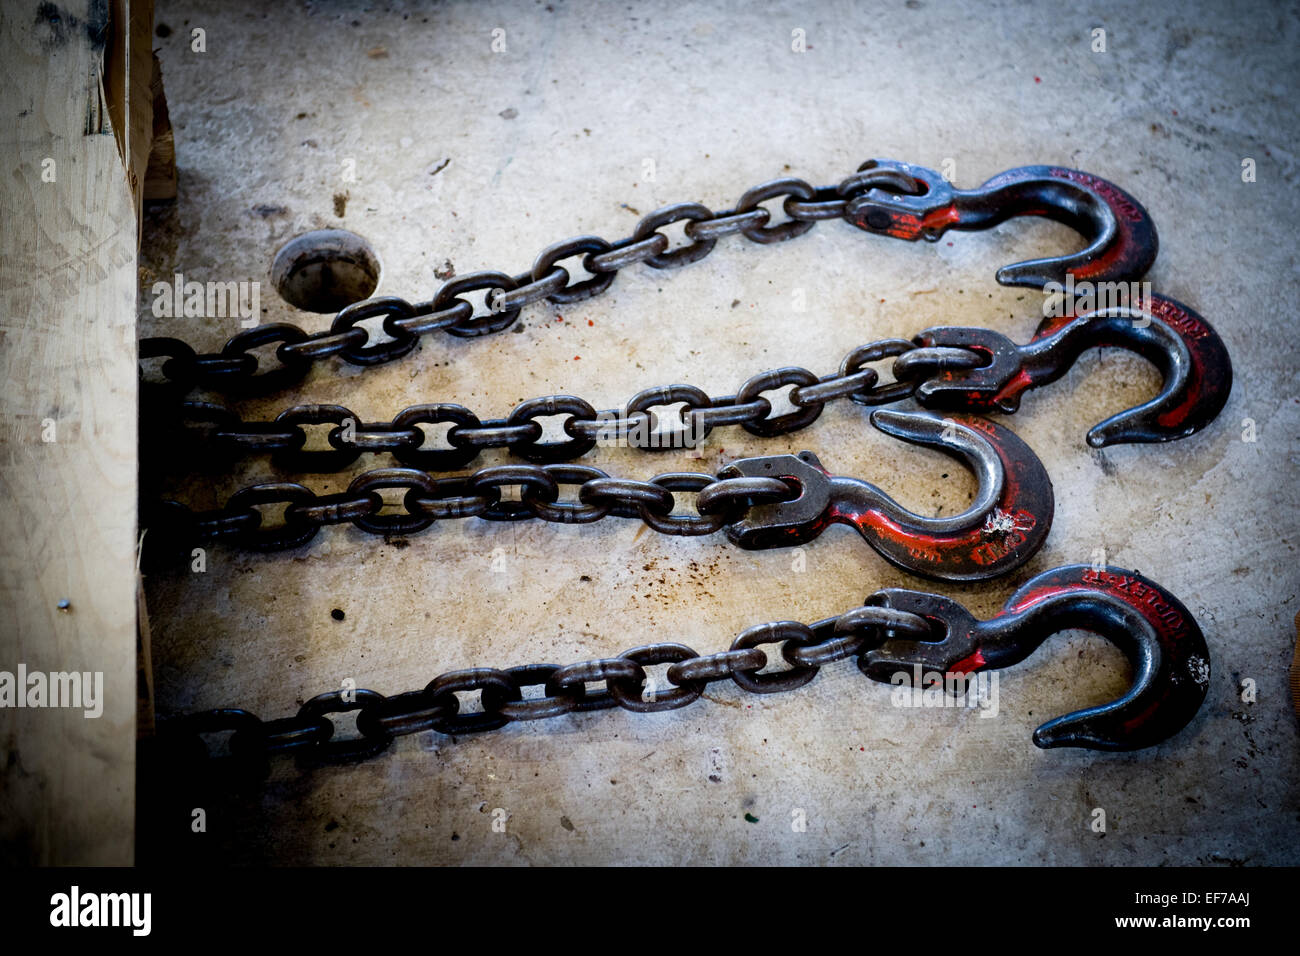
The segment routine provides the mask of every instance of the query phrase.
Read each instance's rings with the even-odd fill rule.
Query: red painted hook
[[[1163,587],[1131,570],[1072,565],[1043,572],[1018,589],[994,618],[980,622],[952,599],[903,589],[886,589],[872,596],[867,603],[919,614],[932,622],[936,633],[922,640],[893,637],[860,658],[859,667],[874,680],[897,683],[897,675],[919,667],[928,673],[966,674],[1012,666],[1030,656],[1049,636],[1072,627],[1094,632],[1116,644],[1129,658],[1134,672],[1130,689],[1115,701],[1069,713],[1040,725],[1032,736],[1041,748],[1072,747],[1117,751],[1132,750],[1155,745],[1183,729],[1197,713],[1207,694],[1210,672],[1209,652],[1202,632],[1188,609]]]
[[[1017,216],[1043,216],[1070,226],[1087,238],[1088,246],[1074,254],[1030,260],[1002,267],[996,274],[1001,284],[1042,288],[1052,281],[1064,285],[1071,274],[1076,282],[1136,280],[1147,272],[1159,252],[1157,230],[1147,211],[1134,197],[1113,183],[1085,172],[1056,166],[1027,166],[1004,171],[973,190],[958,190],[935,170],[890,160],[869,160],[859,170],[891,170],[916,182],[917,195],[889,191],[876,187],[848,202],[844,218],[865,230],[903,239],[937,241],[948,229],[984,230]]]
[[[1025,391],[1058,380],[1073,364],[1081,352],[1090,347],[1113,346],[1136,352],[1155,364],[1165,378],[1159,395],[1147,402],[1112,416],[1091,429],[1086,440],[1094,447],[1130,442],[1159,442],[1185,437],[1202,429],[1217,416],[1226,403],[1232,385],[1232,367],[1226,346],[1210,324],[1196,312],[1173,299],[1154,294],[1126,305],[1044,319],[1029,344],[1021,346],[997,332],[979,328],[939,327],[924,331],[914,339],[918,345],[968,348],[986,356],[985,365],[969,369],[943,369],[918,387],[917,398],[925,407],[1015,412]]]
[[[729,539],[747,549],[793,546],[813,539],[834,522],[855,527],[868,544],[894,565],[917,575],[943,580],[968,581],[989,579],[1024,565],[1042,546],[1053,521],[1054,497],[1050,477],[1033,451],[1008,428],[976,416],[878,410],[870,416],[874,427],[903,441],[938,449],[965,462],[980,480],[975,501],[962,513],[933,518],[909,511],[873,484],[855,478],[831,476],[812,453],[737,460],[718,471],[718,477],[774,477],[799,487],[799,496],[789,501],[759,504],[751,508],[743,519],[726,527]]]

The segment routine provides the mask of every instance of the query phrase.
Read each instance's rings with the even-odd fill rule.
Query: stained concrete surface
[[[1058,510],[1047,546],[1011,580],[937,587],[987,617],[1032,573],[1096,555],[1156,578],[1194,610],[1214,659],[1209,699],[1194,723],[1167,744],[1135,754],[1035,750],[1028,736],[1044,718],[1115,695],[1128,681],[1124,659],[1103,640],[1070,631],[1001,677],[999,714],[903,709],[846,663],[792,694],[752,697],[718,684],[689,709],[655,715],[604,712],[526,724],[473,738],[405,737],[378,760],[305,774],[280,763],[263,791],[214,802],[206,846],[237,861],[334,863],[872,863],[1261,864],[1297,861],[1297,722],[1285,694],[1298,586],[1296,268],[1296,87],[1300,8],[1295,4],[1006,3],[770,4],[268,4],[160,1],[158,46],[178,145],[180,201],[148,213],[142,258],[141,330],[215,347],[239,330],[237,319],[155,319],[148,288],[157,279],[262,280],[262,319],[326,328],[330,317],[292,310],[267,282],[274,250],[308,228],[346,227],[371,241],[384,264],[378,294],[427,297],[448,269],[522,271],[547,243],[581,233],[623,237],[647,210],[687,198],[724,209],[751,185],[782,174],[835,183],[872,155],[952,168],[958,186],[974,186],[1005,167],[1042,162],[1082,168],[1120,183],[1145,202],[1161,229],[1153,287],[1200,310],[1228,342],[1237,376],[1227,409],[1205,433],[1175,443],[1090,450],[1082,438],[1092,423],[1156,394],[1158,373],[1131,353],[1094,350],[1005,421],[1040,454],[1054,480]],[[833,529],[803,551],[740,552],[721,537],[669,539],[612,519],[593,526],[487,523],[471,518],[390,544],[348,528],[328,529],[301,551],[267,556],[213,548],[205,572],[152,574],[147,581],[159,705],[163,713],[237,704],[272,718],[349,679],[387,694],[417,688],[445,669],[584,659],[656,640],[680,640],[705,653],[723,649],[742,628],[769,619],[813,620],[851,608],[879,586],[931,587],[889,566],[845,528]],[[759,369],[793,364],[828,373],[854,345],[943,323],[989,326],[1024,341],[1043,310],[1040,296],[994,283],[997,265],[1078,248],[1072,231],[1048,222],[1020,220],[932,245],[887,241],[833,221],[777,247],[724,240],[706,260],[675,272],[629,267],[602,298],[562,308],[528,307],[516,331],[481,339],[428,338],[405,360],[367,370],[329,361],[294,393],[239,405],[251,417],[301,402],[340,402],[370,421],[417,402],[452,401],[497,417],[528,396],[570,392],[611,408],[648,385],[684,382],[726,394]],[[831,470],[871,480],[924,514],[952,513],[972,498],[974,478],[938,453],[904,446],[870,429],[862,408],[838,402],[809,429],[775,440],[719,429],[700,459],[601,447],[585,460],[626,477],[713,468],[740,455],[814,450]],[[194,506],[215,506],[245,482],[275,474],[264,459],[240,473],[177,489]],[[342,490],[347,474],[305,478],[317,490]]]

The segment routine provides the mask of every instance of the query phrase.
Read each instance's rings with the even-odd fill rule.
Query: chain
[[[680,643],[658,643],[627,650],[616,657],[593,659],[567,665],[533,664],[504,669],[472,668],[444,673],[419,690],[388,696],[369,690],[327,692],[305,702],[294,716],[264,721],[244,709],[212,709],[161,723],[159,740],[174,759],[200,761],[214,756],[203,736],[230,732],[227,757],[248,770],[265,773],[270,755],[291,753],[308,762],[326,763],[362,760],[386,751],[396,737],[428,731],[451,737],[499,729],[507,724],[619,707],[641,714],[687,707],[702,695],[708,684],[729,679],[748,692],[765,694],[790,691],[809,683],[826,664],[862,656],[892,637],[904,634],[918,640],[931,636],[930,622],[918,614],[883,607],[863,606],[809,625],[791,621],[765,623],[745,629],[725,652],[704,656]],[[339,740],[332,715],[356,711],[356,736]],[[778,645],[774,653],[790,666],[778,672],[761,673],[770,660],[762,645]],[[466,712],[458,695],[478,692],[480,710]],[[667,664],[662,689],[646,670],[651,666]],[[529,688],[541,688],[541,694],[524,694]],[[604,684],[594,692],[588,684]]]
[[[271,453],[282,467],[311,472],[339,472],[365,453],[389,452],[407,468],[380,468],[358,475],[341,494],[319,494],[295,482],[271,482],[244,487],[214,511],[196,512],[174,501],[160,502],[146,524],[163,554],[179,543],[219,538],[256,550],[271,551],[304,545],[326,525],[349,523],[374,535],[405,535],[423,530],[439,519],[466,517],[584,523],[611,516],[640,519],[657,532],[679,535],[713,534],[759,503],[791,500],[800,490],[776,478],[727,478],[684,472],[657,475],[648,481],[619,480],[593,467],[556,462],[579,457],[603,438],[619,439],[659,428],[654,409],[682,403],[678,430],[697,442],[718,426],[740,425],[760,437],[788,433],[814,422],[826,404],[845,397],[868,406],[903,400],[914,393],[921,379],[941,368],[972,367],[983,361],[971,350],[920,348],[908,340],[888,339],[861,346],[846,356],[837,373],[819,378],[807,369],[787,367],[753,375],[734,395],[715,397],[689,385],[643,389],[621,410],[598,411],[582,398],[560,394],[526,400],[501,419],[482,419],[460,404],[408,406],[388,422],[362,423],[342,405],[298,405],[267,421],[246,422],[223,404],[183,401],[195,386],[234,395],[270,394],[302,379],[314,363],[335,356],[361,367],[386,363],[408,354],[423,336],[438,329],[462,338],[501,332],[534,302],[571,303],[602,294],[622,268],[641,262],[655,269],[678,268],[707,256],[720,238],[737,233],[763,245],[801,236],[822,219],[842,218],[851,198],[871,188],[916,195],[925,187],[911,176],[867,163],[839,185],[816,188],[794,177],[774,180],[748,190],[733,209],[715,213],[699,203],[677,203],[649,213],[623,241],[582,235],[548,246],[524,274],[484,271],[453,278],[424,303],[388,296],[359,301],[338,312],[327,331],[313,334],[287,322],[263,325],[232,336],[218,353],[201,353],[177,338],[142,339],[140,359],[161,359],[162,382],[141,382],[150,425],[206,426],[210,446],[230,454]],[[396,736],[429,731],[451,736],[493,730],[508,723],[618,707],[646,713],[687,707],[712,683],[729,679],[752,693],[791,691],[813,680],[821,666],[866,653],[896,633],[925,638],[932,630],[924,616],[867,605],[809,626],[788,620],[749,627],[722,653],[703,656],[682,644],[658,643],[566,666],[535,664],[506,669],[474,668],[444,673],[419,690],[388,697],[370,690],[327,692],[306,702],[293,717],[265,721],[242,709],[216,709],[162,722],[159,740],[179,758],[212,757],[203,736],[229,732],[228,753],[241,766],[266,769],[269,756],[290,751],[306,761],[360,760],[387,750]],[[438,478],[429,473],[459,468],[495,446],[539,464],[495,466],[466,475]],[[305,425],[331,424],[328,450],[306,450]],[[426,449],[422,425],[450,423],[446,449]],[[543,442],[540,417],[563,415],[566,440]],[[794,411],[776,416],[763,393],[787,387]],[[356,736],[339,740],[333,715],[356,710]],[[895,381],[882,384],[869,363],[893,357]],[[776,645],[788,669],[769,674],[763,645]],[[574,283],[561,262],[578,256],[591,277]],[[682,221],[687,242],[672,250],[662,228]],[[386,513],[381,488],[402,490],[401,513]],[[666,664],[666,689],[657,692],[645,669]],[[677,513],[674,492],[695,493],[694,512]],[[775,225],[763,203],[780,199],[788,220]],[[476,692],[481,709],[466,713],[458,695]],[[274,346],[275,368],[263,369],[257,351]],[[485,290],[486,314],[462,296]],[[283,515],[278,526],[263,526],[263,507]],[[637,447],[675,447],[675,434]],[[576,499],[560,500],[561,486],[577,486]],[[361,324],[378,319],[381,338]],[[502,496],[509,487],[518,488],[518,501]]]
[[[735,395],[712,397],[692,385],[650,387],[634,395],[623,409],[597,410],[584,399],[569,395],[542,396],[519,403],[505,418],[482,420],[465,406],[447,403],[414,405],[402,410],[389,422],[361,423],[355,414],[342,405],[299,405],[284,410],[271,421],[244,421],[234,410],[216,403],[182,402],[168,424],[179,430],[160,442],[170,456],[209,448],[229,456],[271,453],[275,464],[284,470],[317,473],[343,470],[365,453],[390,453],[405,466],[445,472],[465,466],[487,448],[503,448],[531,462],[554,462],[579,458],[602,441],[652,449],[696,447],[717,427],[739,425],[755,435],[769,437],[802,429],[817,419],[827,403],[844,398],[873,407],[910,398],[923,378],[941,369],[972,368],[984,361],[976,351],[954,348],[921,348],[906,339],[886,339],[860,346],[846,355],[836,374],[819,377],[798,366],[762,372],[745,381]],[[303,425],[334,425],[327,438],[331,450],[303,450],[308,438]],[[449,448],[425,449],[426,437],[420,426],[451,422],[446,438]],[[565,415],[562,427],[567,440],[543,442],[539,417]],[[761,393],[789,387],[788,399],[796,410],[772,417],[772,404]],[[679,403],[683,405],[673,429],[664,432],[655,409]],[[895,357],[894,382],[879,383],[879,374],[867,363]]]
[[[339,493],[321,495],[296,482],[265,482],[238,490],[217,510],[196,512],[176,502],[162,501],[146,526],[168,546],[218,538],[264,552],[299,547],[328,525],[348,523],[373,535],[407,535],[448,517],[588,523],[610,516],[639,519],[659,533],[707,535],[742,520],[752,506],[798,499],[803,491],[794,480],[674,472],[641,481],[614,478],[597,468],[560,462],[582,456],[603,439],[653,438],[634,447],[692,447],[717,427],[739,425],[760,437],[789,433],[813,423],[827,404],[843,398],[868,406],[900,401],[944,370],[979,368],[991,349],[962,340],[886,339],[858,347],[827,377],[792,365],[751,376],[734,395],[714,397],[691,385],[643,389],[622,408],[598,412],[586,400],[570,395],[543,396],[520,403],[505,418],[482,419],[460,404],[408,406],[388,422],[361,423],[342,405],[296,405],[267,421],[245,421],[224,405],[183,400],[196,387],[236,395],[265,394],[290,386],[332,355],[362,367],[395,361],[436,329],[461,338],[500,333],[533,302],[574,303],[606,292],[621,269],[642,262],[654,269],[678,268],[707,256],[722,237],[737,234],[764,245],[794,239],[824,219],[844,218],[878,232],[897,224],[885,210],[852,211],[868,189],[917,196],[942,187],[870,161],[838,185],[815,188],[799,178],[780,178],[749,189],[732,209],[715,213],[699,203],[670,204],[643,217],[627,238],[613,242],[585,234],[546,247],[523,274],[483,271],[454,278],[423,303],[391,296],[360,300],[337,313],[328,330],[312,334],[288,322],[263,325],[230,337],[219,352],[201,354],[178,338],[148,338],[140,343],[140,360],[159,360],[163,381],[142,381],[148,425],[179,427],[186,440],[159,448],[161,458],[197,437],[224,454],[270,453],[281,467],[314,472],[340,471],[364,453],[390,453],[404,466],[366,471]],[[785,620],[748,627],[725,652],[703,656],[681,643],[657,643],[569,665],[532,664],[502,669],[479,667],[446,672],[419,689],[389,697],[371,690],[334,690],[307,700],[293,717],[264,720],[243,709],[210,710],[160,722],[157,744],[177,760],[200,762],[215,756],[207,737],[226,735],[226,765],[265,773],[274,754],[292,753],[308,764],[361,760],[389,749],[396,737],[426,731],[450,737],[499,729],[509,723],[619,707],[641,713],[686,708],[714,682],[729,680],[751,693],[780,693],[804,686],[827,664],[852,658],[874,680],[872,654],[898,636],[920,648],[905,659],[963,673],[1021,660],[1063,621],[1114,637],[1113,593],[1090,590],[1087,567],[1048,571],[1023,586],[978,641],[970,613],[944,597],[904,591],[877,592],[862,607],[808,625]],[[1110,750],[1147,745],[1184,726],[1204,698],[1205,643],[1183,606],[1165,594],[1182,631],[1129,633],[1138,659],[1161,661],[1160,686],[1044,724],[1034,736],[1040,746],[1081,745]],[[527,461],[439,479],[432,473],[463,467],[485,449],[503,447]],[[1041,194],[1034,201],[1076,220],[1078,198]],[[1110,735],[1090,729],[1098,713],[1131,706]],[[1155,256],[1154,230],[1130,240],[1133,262]],[[331,425],[327,450],[307,450],[309,425]],[[444,448],[430,447],[422,425],[450,424]],[[793,411],[776,415],[764,393],[786,388]],[[682,405],[675,428],[662,434],[655,410]],[[562,417],[563,440],[543,441],[544,417]],[[682,222],[686,242],[672,249],[663,228]],[[385,513],[384,489],[402,492],[400,511]],[[578,258],[591,277],[575,281],[562,263]],[[890,383],[867,365],[893,357]],[[675,493],[694,493],[694,508],[678,512]],[[787,219],[777,224],[764,204],[779,200]],[[879,606],[901,596],[912,598],[911,611]],[[355,711],[355,732],[344,730],[335,716]],[[277,525],[263,525],[263,509],[281,513]],[[888,234],[916,239],[908,222]],[[1068,612],[1044,594],[1078,602]],[[464,296],[483,291],[486,312]],[[477,695],[478,709],[467,710],[460,695]],[[1038,378],[1049,382],[1060,370],[1038,368]],[[560,499],[563,486],[577,486],[576,497]],[[1145,605],[1157,587],[1143,581]],[[765,671],[777,656],[787,667]]]
[[[762,503],[794,500],[801,490],[778,478],[742,477],[719,479],[704,473],[677,472],[658,475],[647,481],[614,478],[595,467],[559,464],[537,465],[511,464],[485,468],[468,475],[440,478],[414,468],[375,469],[358,475],[343,493],[319,495],[297,482],[274,482],[252,485],[235,492],[221,509],[197,513],[174,501],[162,501],[146,523],[164,542],[154,545],[162,559],[172,555],[179,547],[217,538],[255,551],[275,551],[303,546],[327,525],[350,523],[365,532],[383,536],[416,534],[440,519],[475,517],[498,521],[539,519],[559,523],[589,523],[610,516],[639,519],[662,534],[688,536],[712,534],[743,518],[749,508]],[[379,513],[387,506],[378,489],[403,489],[402,513]],[[695,493],[694,513],[677,513],[673,491]],[[276,527],[263,527],[262,505],[282,511],[283,521]],[[576,499],[560,501],[560,488],[565,485],[578,485]],[[503,490],[517,487],[519,500],[505,500]]]
[[[269,323],[231,336],[219,352],[201,354],[184,341],[169,337],[144,338],[140,344],[140,359],[164,359],[160,370],[167,383],[151,382],[147,385],[180,398],[196,386],[231,394],[263,394],[283,389],[304,377],[313,363],[334,356],[361,367],[386,363],[410,353],[421,337],[439,329],[459,338],[497,333],[513,325],[524,307],[544,299],[557,305],[578,302],[606,292],[621,269],[640,262],[657,269],[678,268],[707,256],[721,237],[737,234],[764,245],[789,240],[806,233],[821,219],[843,218],[848,201],[871,188],[915,195],[926,188],[918,180],[896,170],[874,168],[870,160],[855,173],[836,186],[814,187],[797,177],[772,180],[746,191],[734,209],[714,213],[700,203],[676,203],[653,211],[641,219],[629,237],[615,242],[588,235],[561,240],[541,251],[529,271],[514,276],[498,271],[480,271],[450,279],[429,300],[413,303],[396,296],[375,297],[351,304],[337,313],[328,330],[312,334],[290,323]],[[683,220],[687,243],[670,250],[668,237],[659,229]],[[574,282],[560,263],[578,256],[592,277]],[[787,221],[770,225],[771,213],[760,204],[781,198]],[[273,345],[276,367],[263,371],[256,351]],[[485,291],[487,311],[480,314],[464,294]],[[361,324],[378,319],[384,340]]]
[[[250,485],[233,494],[222,509],[197,513],[172,500],[145,506],[152,537],[149,560],[174,555],[180,545],[219,538],[256,550],[277,550],[305,545],[324,525],[346,523],[378,535],[418,533],[440,518],[477,515],[491,520],[593,521],[608,515],[638,518],[668,534],[709,534],[740,518],[750,504],[791,498],[791,488],[783,483],[758,487],[691,473],[662,474],[646,482],[615,479],[595,468],[507,466],[440,480],[430,473],[460,469],[488,448],[504,448],[528,462],[552,464],[581,457],[603,440],[645,448],[695,447],[717,427],[739,425],[760,437],[789,433],[815,422],[827,403],[843,398],[868,406],[904,400],[939,369],[975,367],[984,359],[971,349],[921,348],[906,339],[884,339],[852,350],[834,374],[821,377],[793,365],[753,375],[732,395],[714,397],[691,385],[644,388],[621,409],[600,410],[575,395],[550,395],[523,401],[504,418],[483,419],[464,406],[448,403],[411,405],[386,422],[362,422],[344,405],[296,405],[267,421],[246,421],[224,404],[180,400],[196,384],[235,393],[268,392],[302,378],[311,363],[335,355],[361,366],[391,361],[410,351],[420,335],[438,328],[463,337],[499,331],[511,324],[525,305],[545,298],[561,304],[588,298],[607,290],[619,270],[637,261],[658,269],[677,267],[706,256],[720,237],[737,233],[759,243],[779,242],[805,233],[819,220],[842,216],[850,198],[872,188],[911,193],[925,188],[912,176],[867,164],[837,186],[816,188],[793,177],[770,181],[745,192],[735,209],[715,214],[696,202],[670,205],[644,216],[628,238],[612,243],[591,235],[565,240],[542,250],[529,273],[514,278],[492,271],[453,278],[421,306],[391,297],[364,300],[341,310],[328,331],[312,336],[296,326],[276,322],[239,333],[217,353],[201,354],[176,338],[143,339],[141,359],[163,359],[161,371],[168,383],[146,383],[142,434],[153,447],[142,451],[142,474],[152,486],[168,465],[208,455],[271,454],[277,467],[292,472],[338,472],[366,453],[390,453],[403,467],[366,471],[341,494],[319,495],[299,483],[277,482]],[[684,220],[688,244],[670,251],[661,227]],[[331,425],[327,449],[307,449],[307,425]],[[697,492],[696,514],[674,514],[673,491]],[[579,255],[593,277],[572,284],[561,262]],[[491,313],[480,317],[460,294],[488,289]],[[565,439],[545,442],[539,418],[561,416]],[[445,448],[430,448],[423,426],[449,423]],[[765,393],[785,388],[794,410],[776,416]],[[404,489],[401,513],[386,513],[381,488]],[[279,367],[261,373],[255,351],[274,344]],[[680,403],[677,425],[665,433],[655,410]],[[895,381],[883,383],[869,363],[893,357]],[[373,342],[359,322],[380,318],[388,342]],[[780,199],[789,219],[775,226],[762,203]],[[559,502],[558,485],[581,484],[577,501]],[[283,522],[274,527],[263,526],[262,508],[282,510]],[[518,485],[520,500],[502,500],[501,489]]]

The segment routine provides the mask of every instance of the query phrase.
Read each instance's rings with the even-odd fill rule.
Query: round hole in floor
[[[271,270],[271,283],[283,299],[297,308],[310,312],[333,313],[353,303],[370,297],[378,285],[381,267],[377,254],[367,240],[347,230],[327,229],[308,232],[297,236],[285,243],[275,255]]]

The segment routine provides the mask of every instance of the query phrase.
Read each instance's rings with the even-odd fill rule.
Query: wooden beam
[[[156,73],[156,60],[152,53],[153,10],[152,0],[111,0],[109,10],[109,32],[103,58],[103,91],[106,111],[126,174],[126,180],[133,199],[137,222],[141,219],[141,204],[146,192],[151,151],[155,136],[155,103],[162,98],[160,69]],[[166,120],[165,102],[161,119]]]
[[[7,76],[0,95],[0,137],[8,164],[0,184],[0,202],[6,221],[0,232],[0,469],[0,672],[76,672],[102,675],[100,717],[86,717],[86,707],[0,707],[0,861],[10,864],[129,864],[133,858],[136,685],[136,338],[135,333],[137,216],[101,94],[102,57],[110,35],[104,3],[70,0],[58,6],[34,2],[7,3],[0,17],[0,55]]]

